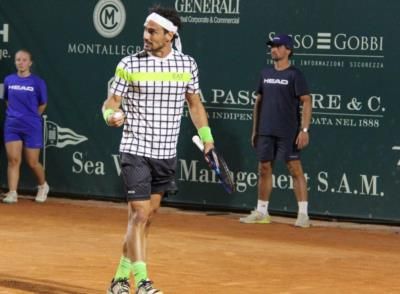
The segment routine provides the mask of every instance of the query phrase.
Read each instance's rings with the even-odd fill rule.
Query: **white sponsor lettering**
[[[400,151],[400,146],[394,146],[393,145],[392,150],[396,151]],[[400,159],[399,159],[396,166],[400,166]]]
[[[34,91],[34,87],[30,86],[16,85],[9,85],[8,87],[9,91],[11,88],[11,90],[24,91],[28,91],[32,92]]]
[[[353,35],[349,35],[346,33],[336,33],[336,34],[329,32],[317,32],[316,35],[312,34],[289,34],[292,36],[294,43],[294,49],[311,49],[330,50],[335,49],[340,51],[344,51],[346,50],[350,51],[369,52],[380,52],[384,51],[384,36],[373,36]],[[269,32],[269,38],[271,39],[275,36],[276,32]]]
[[[336,188],[333,186],[330,187],[329,179],[329,175],[327,171],[320,171],[317,176],[317,192],[329,192],[339,194],[357,195],[366,196],[383,197],[385,192],[379,192],[378,187],[380,183],[379,181],[380,175],[370,175],[362,174],[356,175],[350,178],[345,172],[336,176],[338,176],[338,184]]]
[[[189,13],[217,14],[240,14],[240,0],[175,0],[175,7],[178,12]]]
[[[268,79],[264,79],[264,83],[271,84],[275,84],[288,85],[288,80],[282,79],[276,79],[270,78]]]
[[[355,35],[349,36],[343,32],[339,34],[335,35],[333,43],[336,49],[341,50],[349,50],[354,51],[358,50],[363,51],[383,51],[383,37],[379,36],[369,36],[371,37],[363,36],[353,36]]]
[[[89,160],[85,158],[83,153],[81,152],[74,152],[72,158],[73,164],[72,169],[72,173],[79,174],[83,173],[89,175],[95,174],[93,175],[101,175],[101,176],[105,175],[104,163],[101,161],[95,161]]]
[[[3,24],[3,27],[1,31],[0,29],[0,34],[2,37],[3,42],[6,43],[9,41],[9,25],[7,24]]]
[[[91,55],[111,55],[122,56],[131,55],[138,52],[142,50],[141,46],[135,45],[126,45],[110,44],[106,45],[102,44],[97,44],[75,43],[69,43],[67,51],[68,54]]]
[[[112,154],[113,161],[116,169],[116,171],[118,175],[119,177],[121,173],[120,157],[118,154]]]
[[[343,194],[364,196],[383,197],[385,192],[379,190],[381,183],[379,175],[369,175],[362,173],[350,176],[345,172],[331,176],[328,171],[321,171],[312,176],[305,173],[308,190],[314,190],[318,192],[325,193]],[[197,160],[193,160],[179,159],[178,180],[180,181],[209,184],[219,184],[219,181],[214,172],[208,168],[205,163],[202,163]],[[257,186],[258,180],[257,173],[250,171],[231,171],[231,173],[236,185],[236,191],[242,193]],[[272,174],[272,186],[274,189],[287,190],[294,190],[294,180],[292,176],[287,174]]]

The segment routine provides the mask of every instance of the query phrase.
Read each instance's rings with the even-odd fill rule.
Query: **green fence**
[[[204,164],[202,157],[190,140],[195,131],[186,111],[183,119],[179,147],[179,158],[177,181],[180,191],[177,195],[169,197],[168,202],[208,207],[216,206],[232,209],[250,209],[256,204],[257,166],[255,155],[250,145],[252,111],[259,70],[267,64],[271,64],[265,44],[266,40],[278,32],[287,32],[294,36],[295,44],[294,64],[302,69],[306,76],[313,94],[313,115],[311,131],[311,144],[303,154],[303,164],[307,175],[310,198],[310,212],[317,215],[351,217],[376,220],[400,221],[400,145],[398,108],[400,104],[395,89],[399,73],[398,58],[400,18],[393,16],[400,8],[400,2],[392,0],[317,1],[313,0],[165,0],[156,2],[175,7],[179,11],[183,22],[182,37],[183,51],[196,58],[199,67],[203,101],[207,109],[218,147],[224,152],[237,182],[237,193],[227,195]],[[0,0],[0,79],[14,71],[13,55],[20,47],[32,50],[35,61],[34,71],[47,81],[49,93],[49,102],[46,117],[46,147],[43,158],[52,192],[115,198],[122,197],[118,150],[121,130],[106,127],[99,112],[118,61],[124,56],[141,50],[143,23],[154,1],[103,0],[99,1]],[[275,168],[271,210],[292,212],[298,210],[293,194],[293,183],[284,165],[280,163]],[[24,168],[20,185],[21,189],[32,189],[35,184],[30,173]],[[2,141],[0,184],[6,188],[6,161]],[[2,106],[1,117],[3,121],[4,110]]]

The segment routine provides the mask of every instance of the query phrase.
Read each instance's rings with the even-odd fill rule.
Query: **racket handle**
[[[199,136],[195,135],[192,138],[192,142],[202,151],[204,151],[204,146]]]

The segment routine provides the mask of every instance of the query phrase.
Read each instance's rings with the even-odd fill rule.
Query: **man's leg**
[[[150,200],[140,204],[136,203],[137,201],[130,202],[130,209],[135,213],[130,213],[131,217],[129,221],[127,236],[126,240],[127,242],[127,256],[132,262],[132,270],[135,277],[135,282],[136,286],[143,280],[148,280],[146,259],[147,261],[147,239],[149,232],[152,219],[159,208],[162,197],[162,194],[152,194]]]
[[[240,219],[240,222],[245,223],[270,223],[271,221],[270,214],[269,216],[268,209],[269,201],[272,190],[272,173],[273,165],[271,161],[260,161],[258,167],[259,172],[258,191],[258,199],[257,206],[256,210],[252,211],[250,215]]]
[[[308,227],[310,226],[308,214],[308,198],[307,185],[306,181],[300,160],[292,160],[287,162],[287,166],[290,173],[293,179],[295,197],[296,197],[298,204],[298,216],[295,225],[301,227]]]
[[[153,217],[160,205],[163,194],[162,192],[157,193],[153,192],[154,170],[152,164],[148,159],[130,154],[122,153],[121,158],[122,174],[126,191],[128,200],[128,225],[122,250],[123,252],[117,271],[109,290],[109,293],[130,293],[128,292],[119,292],[120,285],[125,287],[129,280],[131,273],[133,273],[135,277],[136,286],[138,293],[163,293],[153,288],[150,280],[148,280],[146,263],[147,255],[147,237],[149,233],[150,224]],[[153,175],[151,175],[151,169],[153,169]],[[145,196],[150,195],[149,199]]]
[[[135,275],[136,289],[139,282],[147,279],[146,256],[146,246],[145,248],[146,240],[146,227],[151,214],[151,199],[148,200],[136,200],[128,202],[128,223],[122,251],[123,251],[117,270],[110,287],[108,293],[113,294],[126,293],[130,293],[130,289],[129,280],[132,272]]]

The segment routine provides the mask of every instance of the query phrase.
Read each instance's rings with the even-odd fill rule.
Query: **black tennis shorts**
[[[268,136],[260,135],[257,137],[256,148],[257,157],[259,161],[268,161],[281,160],[286,162],[292,160],[296,160],[300,159],[300,151],[297,147],[295,140],[296,140],[296,136],[291,138],[284,138],[273,136]]]
[[[169,159],[156,159],[134,155],[127,153],[121,153],[121,172],[124,184],[125,195],[127,200],[128,201],[149,200],[151,194],[153,194],[176,191],[175,175],[176,171],[177,163],[176,157]]]

